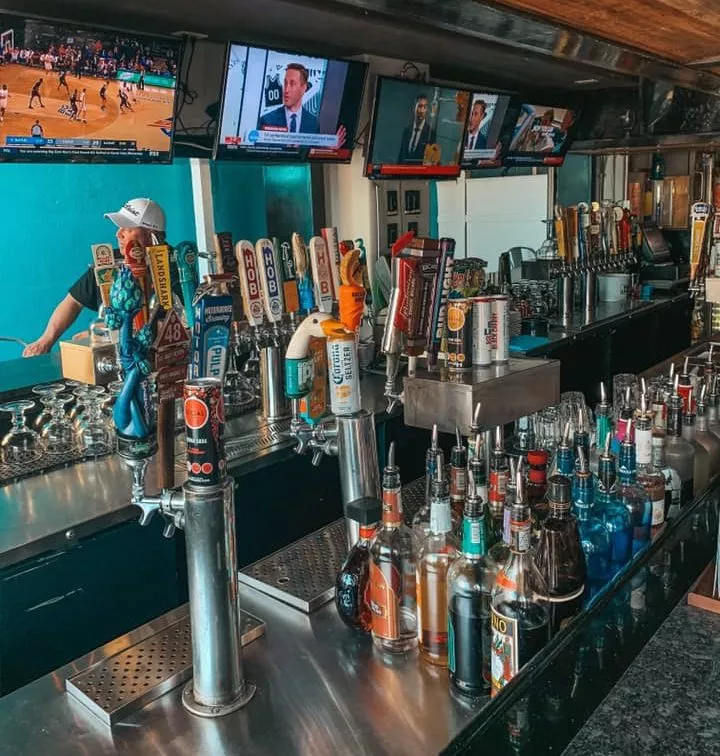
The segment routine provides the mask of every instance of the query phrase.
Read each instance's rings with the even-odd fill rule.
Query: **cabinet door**
[[[147,528],[131,522],[91,536],[66,549],[34,558],[6,570],[0,576],[0,694],[4,694],[60,666],[167,611],[181,603],[178,589],[175,541],[162,538],[162,519],[156,518]]]

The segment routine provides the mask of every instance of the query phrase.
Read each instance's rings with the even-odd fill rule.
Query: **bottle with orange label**
[[[501,426],[497,426],[495,436],[495,444],[490,456],[489,495],[489,500],[490,510],[493,515],[496,511],[501,511],[504,505],[509,471],[507,457],[504,449],[503,430]]]
[[[417,644],[416,585],[412,532],[403,521],[400,473],[395,463],[395,442],[390,445],[387,464],[383,473],[383,492],[382,521],[370,548],[370,606],[372,614],[372,635],[375,645],[387,652],[400,653],[413,649]]]
[[[511,510],[510,530],[511,534],[510,555],[506,565],[498,573],[492,595],[491,616],[492,637],[491,646],[491,695],[496,695],[549,640],[549,615],[547,603],[547,584],[535,564],[530,553],[531,531],[530,509],[525,502],[522,474],[518,469],[516,501]]]

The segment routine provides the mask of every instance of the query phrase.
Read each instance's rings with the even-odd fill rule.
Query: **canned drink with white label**
[[[489,366],[492,362],[493,334],[492,325],[492,300],[488,297],[480,297],[473,300],[473,317],[472,330],[473,334],[472,349],[472,366]]]
[[[450,372],[466,372],[472,370],[472,342],[473,338],[472,315],[472,301],[468,299],[449,299],[447,306],[447,367]]]
[[[194,486],[208,487],[222,484],[226,476],[226,462],[224,448],[224,427],[225,423],[223,403],[222,381],[214,378],[202,378],[186,381],[184,387],[184,412],[186,432],[188,483]]]
[[[506,363],[509,359],[509,327],[508,304],[508,297],[503,295],[492,296],[492,329],[493,333],[492,358],[492,363]]]
[[[354,334],[334,335],[327,337],[328,371],[330,393],[330,404],[332,413],[338,416],[345,416],[355,414],[361,410],[361,402],[357,348]]]

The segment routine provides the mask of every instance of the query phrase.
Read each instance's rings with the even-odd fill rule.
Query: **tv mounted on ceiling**
[[[505,166],[561,166],[570,145],[573,128],[577,121],[578,110],[550,105],[535,105],[524,103],[521,107],[515,126],[510,147],[504,159]]]

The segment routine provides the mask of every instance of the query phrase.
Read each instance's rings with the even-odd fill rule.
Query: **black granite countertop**
[[[720,753],[720,616],[688,605],[684,597],[650,640],[609,694],[587,721],[564,752],[564,756],[625,756],[629,755],[700,756]]]

